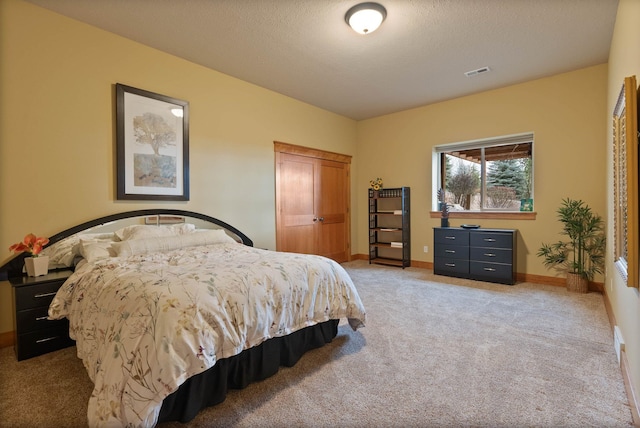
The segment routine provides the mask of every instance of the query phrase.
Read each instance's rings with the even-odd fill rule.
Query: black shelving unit
[[[383,264],[405,268],[411,266],[410,217],[410,187],[405,187],[376,190],[369,188],[369,263]]]

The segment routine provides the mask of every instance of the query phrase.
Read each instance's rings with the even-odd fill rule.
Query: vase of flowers
[[[437,193],[438,197],[439,205],[439,209],[441,213],[441,227],[449,227],[449,209],[448,205],[446,201],[446,194],[444,189],[440,188]]]
[[[377,178],[374,180],[370,180],[369,185],[370,183],[370,187],[375,191],[377,191],[382,190],[383,186],[383,181],[381,178]]]
[[[25,266],[28,276],[34,277],[48,274],[48,267],[49,257],[40,255],[41,251],[43,250],[44,246],[48,244],[49,239],[44,237],[36,237],[34,234],[30,233],[24,237],[23,241],[15,244],[9,247],[9,251],[17,253],[25,252],[30,254],[30,257],[25,257]]]

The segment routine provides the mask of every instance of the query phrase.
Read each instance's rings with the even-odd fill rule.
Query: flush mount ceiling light
[[[365,2],[354,6],[348,10],[345,16],[345,20],[352,29],[358,33],[363,34],[368,34],[374,31],[379,27],[386,17],[386,9],[380,4],[372,2]]]

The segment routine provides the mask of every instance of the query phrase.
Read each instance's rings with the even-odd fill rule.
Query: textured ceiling
[[[232,76],[350,118],[360,120],[607,62],[617,8],[618,0],[378,0],[387,8],[387,18],[376,32],[366,35],[357,34],[344,22],[344,14],[358,0],[28,0],[34,4]],[[490,72],[466,78],[464,72],[489,66]]]

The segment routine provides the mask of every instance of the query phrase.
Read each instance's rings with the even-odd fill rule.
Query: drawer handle
[[[455,240],[457,238],[454,236],[445,236],[445,239]]]
[[[36,321],[47,320],[48,318],[48,316],[43,316],[41,317],[36,317],[35,319]]]
[[[53,340],[57,339],[61,336],[53,336],[55,337],[51,337],[42,339],[36,341],[36,343],[42,343]]]
[[[445,249],[445,253],[449,253],[454,254],[457,252],[455,250],[451,250],[447,249],[446,251]]]
[[[491,268],[485,267],[484,270],[486,271],[493,272],[497,270],[495,268]]]
[[[484,241],[487,242],[495,242],[496,240],[497,239],[489,238],[484,238]]]
[[[455,263],[445,263],[446,266],[450,267],[454,267],[456,266]]]
[[[494,257],[497,255],[493,253],[484,253],[484,256],[490,257]]]
[[[38,294],[34,295],[34,298],[41,298],[46,297],[53,296],[58,292],[49,292],[51,293],[46,293]]]

